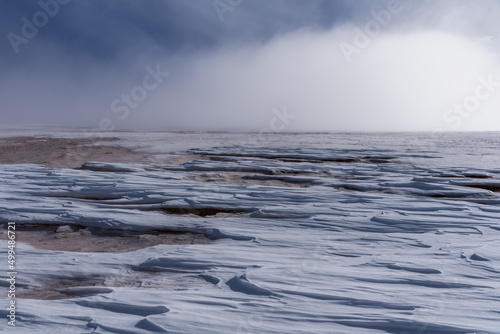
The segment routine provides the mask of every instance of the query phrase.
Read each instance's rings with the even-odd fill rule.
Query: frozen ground
[[[127,164],[87,162],[82,169],[51,169],[32,164],[0,165],[0,222],[15,221],[20,230],[27,223],[72,225],[74,229],[138,235],[177,230],[201,234],[212,241],[199,244],[160,244],[128,252],[77,252],[46,250],[19,244],[17,248],[17,288],[22,298],[17,298],[17,327],[7,328],[6,241],[0,240],[4,260],[0,261],[1,290],[0,328],[11,333],[455,333],[500,333],[500,144],[500,135],[494,133],[433,136],[421,134],[282,134],[276,135],[197,133],[112,133],[121,139],[119,144],[155,153],[156,163]],[[161,163],[173,152],[182,152],[196,158],[180,165]],[[78,137],[82,134],[59,132],[58,137]],[[41,291],[53,292],[42,297]]]

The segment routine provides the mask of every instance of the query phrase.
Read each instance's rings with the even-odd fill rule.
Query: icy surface
[[[420,134],[351,135],[283,134],[265,142],[249,134],[157,134],[142,135],[142,148],[160,155],[182,150],[200,157],[181,165],[156,164],[152,165],[89,162],[81,169],[49,169],[34,165],[0,165],[0,220],[4,222],[77,225],[116,230],[180,229],[204,233],[215,242],[201,245],[160,245],[125,253],[86,253],[40,250],[18,244],[18,289],[73,280],[84,282],[73,288],[75,298],[56,300],[18,299],[18,321],[13,333],[399,333],[500,333],[500,143],[499,134],[458,134],[436,137]],[[229,172],[256,184],[217,182],[219,176]],[[6,306],[6,261],[0,261],[1,301]],[[142,134],[119,134],[123,146],[137,144]],[[278,182],[272,186],[258,185],[260,181]],[[7,243],[0,239],[4,260]],[[3,319],[8,312],[2,306],[0,314]],[[83,284],[98,279],[99,284]],[[205,182],[193,177],[204,176]],[[7,329],[5,319],[0,327]]]

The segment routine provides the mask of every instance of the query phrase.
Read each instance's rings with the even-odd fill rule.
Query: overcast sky
[[[498,32],[500,28],[500,1],[492,0],[389,1],[369,0],[166,0],[162,1],[98,0],[2,0],[0,4],[0,121],[2,126],[23,126],[44,125],[98,128],[105,130],[147,129],[164,130],[325,131],[435,131],[500,130],[500,66]]]

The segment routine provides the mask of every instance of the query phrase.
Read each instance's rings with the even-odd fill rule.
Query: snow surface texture
[[[7,328],[6,320],[1,321],[0,328],[13,333],[402,333],[500,333],[500,174],[498,152],[500,141],[494,134],[458,134],[437,138],[424,135],[280,135],[276,140],[247,142],[242,135],[203,134],[203,145],[198,145],[198,135],[168,134],[184,145],[190,140],[193,153],[204,157],[181,165],[131,165],[89,162],[81,169],[49,169],[34,165],[0,165],[0,221],[22,223],[71,224],[117,230],[179,229],[203,233],[215,242],[201,245],[161,245],[124,253],[86,253],[42,250],[17,245],[18,288],[71,281],[83,282],[74,288],[75,298],[55,300],[17,299],[18,320],[16,328]],[[276,181],[283,186],[217,183],[219,175],[237,171],[243,180]],[[4,261],[0,261],[2,318],[6,319],[6,241],[0,240]],[[160,135],[150,135],[146,149],[161,154],[168,151]],[[119,134],[129,146],[141,136],[137,134]],[[201,175],[207,179],[202,182],[192,178]]]

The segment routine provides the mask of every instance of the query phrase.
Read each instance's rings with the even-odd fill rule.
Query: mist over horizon
[[[500,2],[484,0],[471,4],[465,1],[309,1],[170,1],[143,3],[131,1],[70,1],[42,0],[37,2],[7,0],[0,3],[1,58],[0,93],[2,127],[40,125],[82,127],[104,130],[141,130],[322,132],[411,131],[500,131],[500,70],[498,37]]]

